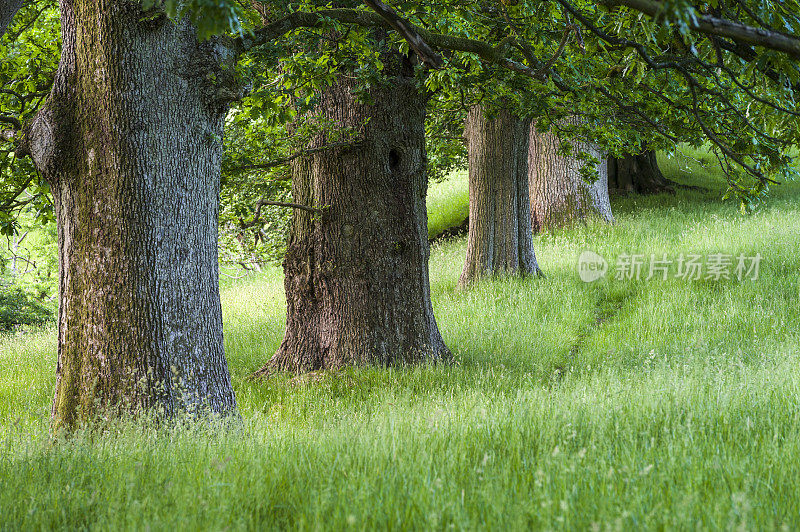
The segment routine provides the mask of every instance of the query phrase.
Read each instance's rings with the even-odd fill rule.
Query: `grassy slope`
[[[466,248],[463,238],[435,247],[430,265],[435,309],[445,340],[457,355],[459,366],[397,370],[369,369],[324,376],[313,382],[279,377],[256,383],[244,379],[276,349],[282,337],[284,305],[280,272],[226,284],[223,291],[227,350],[244,421],[242,431],[220,432],[208,427],[183,428],[167,434],[129,425],[99,437],[84,434],[68,442],[47,443],[46,417],[53,383],[54,339],[52,332],[0,341],[0,527],[196,528],[253,528],[263,524],[307,528],[406,528],[611,527],[751,528],[800,527],[800,414],[800,376],[798,326],[798,184],[780,189],[767,207],[753,217],[739,217],[734,205],[718,203],[719,180],[692,169],[715,193],[680,191],[676,197],[632,198],[615,203],[618,225],[581,227],[536,238],[536,249],[547,280],[491,280],[467,292],[454,292]],[[587,247],[611,258],[620,253],[741,252],[765,256],[758,282],[601,282],[586,286],[576,278],[575,257]],[[680,178],[685,161],[661,161],[670,178]],[[456,183],[453,194],[464,199]]]

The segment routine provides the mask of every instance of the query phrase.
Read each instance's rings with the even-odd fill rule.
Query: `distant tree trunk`
[[[236,407],[223,347],[221,311],[218,287],[217,222],[223,123],[227,108],[225,80],[231,81],[232,58],[216,40],[199,44],[189,23],[174,24],[164,17],[146,20],[137,3],[115,0],[99,4],[89,0],[61,0],[63,52],[49,101],[27,129],[28,150],[52,189],[58,228],[60,275],[57,382],[51,416],[55,427],[70,427],[93,419],[146,409],[167,416],[179,413],[231,412]]]
[[[489,118],[481,106],[474,106],[468,114],[465,133],[468,142],[469,162],[469,230],[467,254],[464,268],[459,281],[459,286],[464,286],[484,276],[496,274],[536,274],[540,272],[533,249],[527,168],[529,129],[530,122],[522,120],[506,110],[500,111],[495,117]]]
[[[281,371],[302,372],[351,366],[375,365],[388,366],[450,359],[434,318],[429,287],[426,197],[427,184],[424,118],[427,97],[417,90],[409,62],[395,53],[384,59],[390,83],[369,89],[371,105],[357,101],[355,82],[344,76],[322,93],[317,111],[326,119],[359,132],[359,146],[318,151],[293,163],[293,198],[300,204],[323,208],[319,214],[296,209],[284,266],[287,301],[287,327],[281,347],[259,374]],[[320,148],[330,141],[322,133],[309,147]]]
[[[23,0],[0,0],[0,39],[3,37],[8,28],[11,24],[16,14],[23,5],[24,4]]]
[[[622,195],[632,193],[643,194],[674,193],[673,182],[665,178],[663,174],[659,168],[655,151],[649,150],[636,155],[628,155],[622,158],[608,157],[609,190],[613,194]]]
[[[533,231],[538,232],[565,226],[578,221],[584,222],[592,218],[612,223],[614,220],[611,209],[608,191],[608,175],[605,155],[594,147],[583,144],[575,147],[591,154],[601,162],[596,170],[600,177],[592,184],[587,183],[580,174],[580,169],[583,162],[574,157],[565,157],[557,153],[561,142],[556,136],[550,133],[540,133],[533,124],[530,129],[529,164],[529,177],[532,223]]]

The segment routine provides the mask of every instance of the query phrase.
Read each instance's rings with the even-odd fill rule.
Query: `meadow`
[[[583,225],[535,237],[535,249],[546,278],[487,280],[466,291],[455,289],[467,246],[463,236],[435,244],[431,257],[432,296],[440,329],[457,362],[451,366],[353,370],[248,380],[277,348],[283,336],[285,306],[280,268],[222,284],[227,354],[238,398],[241,424],[221,426],[212,422],[157,429],[150,424],[129,422],[51,440],[47,424],[55,371],[55,333],[52,328],[0,337],[0,530],[65,528],[159,530],[299,528],[303,529],[665,529],[800,529],[800,312],[799,183],[773,187],[770,198],[754,215],[740,215],[737,204],[721,201],[722,177],[696,160],[702,153],[660,159],[668,178],[704,187],[651,197],[632,196],[615,200],[616,225]],[[758,280],[606,279],[588,285],[578,278],[577,257],[588,248],[612,261],[623,254],[698,254],[763,255]],[[463,220],[468,195],[464,174],[432,187],[429,204],[431,235]]]

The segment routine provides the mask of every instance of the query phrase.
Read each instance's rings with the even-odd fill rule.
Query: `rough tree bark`
[[[229,99],[233,58],[218,41],[198,42],[190,25],[144,15],[136,3],[114,0],[98,3],[88,0],[61,0],[63,52],[49,102],[26,129],[28,150],[52,189],[58,228],[60,279],[57,380],[51,416],[54,427],[69,427],[101,417],[149,409],[167,417],[178,413],[231,412],[236,405],[223,348],[221,312],[218,288],[217,221],[223,122]]]
[[[533,247],[530,209],[527,160],[530,122],[522,120],[507,110],[500,110],[495,117],[489,117],[481,106],[474,106],[469,111],[464,132],[468,142],[469,174],[469,229],[466,262],[458,284],[462,287],[487,275],[523,275],[540,273]]]
[[[609,189],[611,193],[620,195],[633,193],[642,194],[654,194],[668,192],[674,192],[673,183],[664,177],[658,166],[656,152],[651,150],[643,152],[637,155],[628,155],[622,158],[608,157],[608,163]]]
[[[322,93],[317,111],[323,118],[359,132],[358,146],[318,151],[293,162],[293,201],[323,208],[318,214],[296,209],[284,266],[288,309],[286,333],[280,348],[259,374],[281,371],[301,372],[364,365],[399,365],[450,359],[434,318],[429,290],[426,197],[427,185],[424,119],[427,96],[417,91],[410,62],[395,53],[383,59],[391,82],[368,90],[371,105],[356,100],[354,82],[344,76]],[[328,141],[323,133],[312,142],[311,148],[322,148]]]
[[[529,164],[529,177],[532,225],[534,232],[549,230],[568,225],[577,221],[586,221],[592,218],[612,223],[614,220],[611,209],[608,190],[608,175],[605,155],[594,147],[584,144],[575,147],[591,154],[600,161],[597,170],[599,177],[594,183],[590,184],[583,180],[580,171],[583,162],[574,157],[564,157],[558,153],[560,142],[556,136],[550,133],[540,133],[533,124],[530,129]]]

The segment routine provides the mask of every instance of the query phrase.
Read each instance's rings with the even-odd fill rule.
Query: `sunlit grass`
[[[286,316],[280,270],[224,284],[225,344],[243,420],[241,428],[223,431],[204,425],[161,432],[130,424],[101,436],[84,433],[69,441],[48,441],[47,418],[53,385],[55,340],[53,330],[0,340],[0,529],[88,528],[115,529],[405,528],[729,529],[800,528],[800,318],[797,307],[800,296],[800,235],[796,228],[800,185],[778,187],[771,202],[753,216],[741,217],[736,204],[719,202],[723,186],[720,177],[687,158],[660,161],[669,178],[706,187],[706,191],[679,189],[674,196],[630,197],[615,201],[616,226],[581,226],[535,237],[536,253],[547,278],[490,280],[464,292],[455,290],[467,247],[463,238],[435,245],[431,260],[432,292],[438,323],[459,364],[452,366],[352,370],[307,381],[280,376],[262,382],[246,379],[278,349]],[[621,254],[740,253],[764,256],[758,281],[601,281],[587,286],[577,277],[576,257],[588,248],[612,261]],[[436,198],[461,197],[452,181],[431,190],[431,210],[442,210]]]
[[[434,238],[444,231],[460,225],[469,215],[469,201],[468,178],[466,170],[454,173],[440,183],[433,183],[429,189],[427,197],[428,213],[428,232],[429,238]]]

